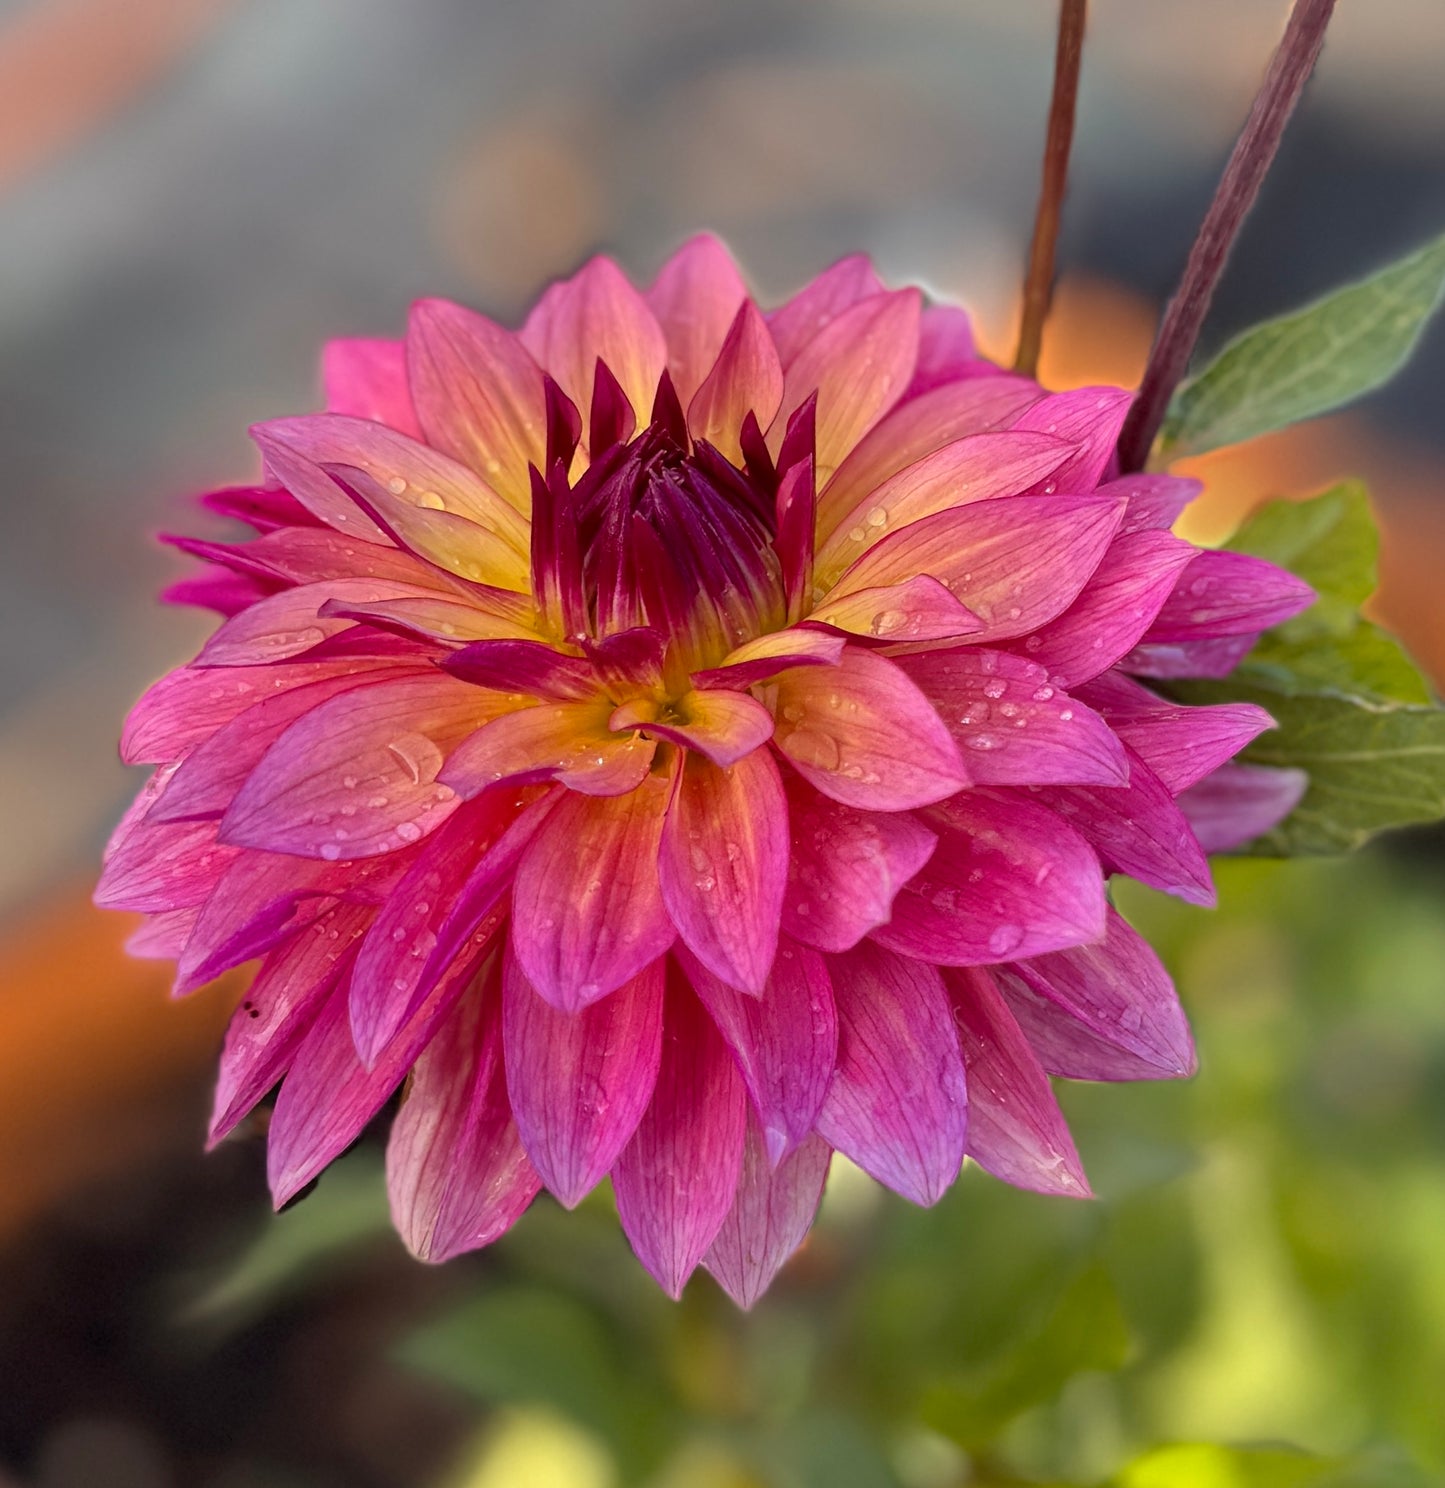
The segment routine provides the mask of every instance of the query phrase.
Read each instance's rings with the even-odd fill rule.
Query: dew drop
[[[404,841],[410,843],[419,840],[422,835],[422,829],[416,822],[406,821],[397,825],[396,830],[398,836]]]
[[[341,847],[333,841],[320,845],[320,856],[327,861],[335,861],[339,859],[341,854]]]

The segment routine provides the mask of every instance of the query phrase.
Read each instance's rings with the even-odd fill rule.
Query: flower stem
[[[1014,370],[1031,377],[1036,373],[1044,324],[1052,298],[1056,249],[1073,135],[1087,6],[1087,0],[1060,0],[1054,79],[1045,146],[1040,194],[1036,214],[1024,289],[1022,315]]]
[[[1173,394],[1185,374],[1231,248],[1276,155],[1283,132],[1317,60],[1336,0],[1297,0],[1188,257],[1180,284],[1165,310],[1135,400],[1120,436],[1119,453],[1121,469],[1126,473],[1144,468]]]

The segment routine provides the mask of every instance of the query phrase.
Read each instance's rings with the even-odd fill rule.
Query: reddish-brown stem
[[[1317,60],[1336,0],[1297,0],[1188,257],[1181,281],[1161,320],[1136,399],[1125,422],[1119,445],[1120,466],[1125,473],[1144,468],[1174,392],[1185,374],[1232,246],[1274,159],[1285,128]]]
[[[1015,370],[1031,377],[1036,373],[1044,325],[1052,297],[1055,269],[1055,257],[1072,142],[1088,0],[1060,0],[1054,79],[1043,162],[1042,179],[1026,275],[1018,345],[1014,363]]]

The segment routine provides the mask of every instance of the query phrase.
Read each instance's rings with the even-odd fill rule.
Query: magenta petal
[[[696,756],[685,760],[662,834],[658,868],[662,898],[682,940],[707,968],[729,985],[754,994],[766,983],[777,946],[780,912],[788,862],[787,803],[778,769],[769,751],[759,749],[724,769]]]
[[[405,345],[402,341],[376,338],[344,338],[329,340],[323,348],[322,371],[327,411],[385,424],[416,439],[422,437],[407,381]]]
[[[112,842],[93,898],[101,908],[155,913],[191,907],[202,903],[237,855],[234,848],[218,843],[216,822],[153,823],[139,820],[122,824]]]
[[[768,680],[780,672],[796,666],[835,666],[842,658],[846,643],[843,637],[805,628],[788,628],[760,636],[742,645],[729,654],[719,666],[694,673],[691,680],[696,688],[740,690]]]
[[[1176,1077],[1193,1073],[1196,1059],[1187,1023],[1170,978],[1155,952],[1113,909],[1109,910],[1106,937],[1092,944],[996,969],[999,986],[1046,1071],[1069,1078],[1109,1080]]]
[[[938,969],[898,956],[867,940],[850,952],[828,958],[839,1022],[838,1067],[818,1119],[817,1134],[868,1173],[912,1202],[927,1206],[937,1202],[956,1179],[966,1151],[967,1107],[964,1066],[952,1014]]]
[[[1028,634],[1064,611],[1089,581],[1105,554],[1123,511],[1123,503],[1107,497],[1023,495],[981,501],[935,513],[887,535],[855,561],[835,586],[834,595],[899,582],[921,572],[936,578],[985,623],[974,639],[986,643]]]
[[[1224,678],[1230,674],[1253,648],[1258,638],[1254,632],[1242,635],[1175,643],[1141,644],[1120,660],[1120,668],[1135,675],[1164,680],[1176,678]]]
[[[785,367],[837,316],[859,301],[877,295],[884,287],[866,254],[854,254],[842,259],[816,277],[795,296],[769,315],[767,323],[782,361]]]
[[[966,637],[984,627],[978,617],[961,604],[947,588],[925,574],[883,587],[858,590],[837,599],[824,600],[811,614],[810,623],[829,626],[881,644],[931,641]]]
[[[783,373],[774,344],[758,309],[749,301],[740,306],[717,356],[687,404],[687,426],[694,440],[710,443],[734,464],[742,465],[741,430],[748,413],[753,414],[760,427],[767,427],[777,414],[783,395]],[[680,397],[690,396],[679,389]]]
[[[1082,592],[1061,615],[1010,647],[1045,667],[1057,686],[1073,687],[1106,671],[1138,644],[1196,552],[1193,546],[1165,532],[1143,531],[1115,538]]]
[[[667,366],[677,395],[685,408],[718,359],[731,326],[748,297],[744,280],[726,247],[713,235],[704,233],[693,236],[666,261],[645,297],[663,332],[667,345]]]
[[[1267,561],[1249,555],[1219,550],[1199,552],[1180,577],[1174,592],[1161,609],[1147,635],[1149,643],[1172,643],[1257,633],[1292,617],[1313,603],[1315,592],[1302,580]]]
[[[436,781],[447,750],[477,725],[481,693],[466,684],[438,673],[376,682],[324,702],[296,722],[269,749],[222,818],[221,839],[231,844],[330,860],[359,858],[387,852],[421,839],[448,817],[458,804],[455,792]]]
[[[695,996],[680,978],[669,979],[661,1062],[651,1102],[611,1172],[619,1219],[638,1259],[671,1297],[679,1297],[690,1275],[711,1246],[733,1204],[741,1171],[747,1106],[743,1083],[723,1040]]]
[[[837,1026],[830,978],[822,956],[814,950],[784,941],[760,997],[746,996],[732,989],[684,952],[679,958],[694,989],[734,1056],[761,1124],[760,1129],[769,1162],[774,1166],[808,1137],[827,1092],[835,1064],[837,1048]]]
[[[1156,474],[1134,473],[1098,487],[1098,494],[1123,495],[1127,502],[1125,516],[1120,529],[1121,535],[1140,530],[1170,530],[1184,510],[1203,491],[1203,482],[1193,478]]]
[[[222,1051],[209,1131],[210,1146],[224,1138],[282,1077],[321,1005],[351,968],[356,943],[372,916],[364,906],[337,904],[303,932],[270,953],[229,1022]]]
[[[1177,803],[1185,814],[1203,850],[1208,853],[1226,852],[1247,844],[1279,824],[1299,805],[1309,785],[1306,771],[1228,763],[1184,791]]]
[[[504,1037],[508,1089],[522,1141],[543,1182],[565,1207],[574,1207],[605,1176],[630,1138],[651,1098],[658,1073],[662,1036],[664,963],[660,958],[608,995],[575,1012],[560,1012],[536,992],[510,950],[504,968]]]
[[[179,956],[193,930],[202,906],[190,906],[182,909],[165,911],[150,915],[130,935],[123,944],[127,954],[139,959],[174,960]]]
[[[795,668],[776,677],[776,746],[815,788],[836,801],[868,810],[900,811],[941,800],[968,784],[970,779],[956,744],[931,704],[899,666],[874,653],[850,645],[835,668]]]
[[[749,1310],[768,1288],[778,1272],[806,1238],[821,1199],[833,1150],[819,1137],[810,1136],[776,1166],[771,1165],[755,1115],[750,1114],[741,1176],[733,1205],[702,1263],[738,1306]]]
[[[867,933],[890,920],[894,898],[931,856],[938,837],[910,814],[862,811],[834,802],[791,773],[784,782],[788,793],[791,836],[789,878],[783,901],[782,927],[790,937],[825,951],[840,952],[853,948]]]
[[[597,797],[566,792],[523,855],[514,886],[512,942],[524,971],[541,996],[563,1011],[575,1011],[629,981],[670,947],[676,934],[662,899],[657,860],[672,783],[655,776],[627,796]]]
[[[1030,956],[1091,940],[1102,932],[1105,907],[1104,883],[1097,858],[1086,841],[1053,813],[1028,800],[979,790],[964,792],[926,813],[923,819],[941,835],[931,858],[895,899],[891,921],[874,931],[877,942],[905,955],[953,966],[988,964],[1012,957]]]
[[[444,670],[475,685],[510,695],[522,694],[561,700],[585,700],[597,698],[602,690],[593,664],[588,659],[556,651],[553,647],[537,640],[477,640],[444,659]]]
[[[1128,781],[1129,767],[1125,753],[1111,729],[1096,712],[1050,684],[1045,668],[1010,653],[972,648],[902,658],[899,663],[930,700],[964,751],[974,784],[1015,785],[1057,783],[1121,785]]]
[[[1190,706],[1175,704],[1117,671],[1108,673],[1082,688],[1079,694],[1102,712],[1111,727],[1176,796],[1225,764],[1262,732],[1275,726],[1264,709],[1248,703]]]
[[[932,305],[924,309],[921,318],[918,362],[908,390],[908,397],[915,397],[935,387],[965,377],[985,375],[996,370],[980,358],[969,315],[962,308],[946,305]]]
[[[350,983],[350,1013],[353,1036],[362,1063],[371,1065],[430,992],[450,964],[435,957],[440,931],[458,907],[458,897],[519,816],[511,794],[496,793],[464,806],[430,838],[382,906],[361,947]],[[499,873],[493,904],[504,894],[508,876]],[[486,913],[468,928],[467,939],[475,935]]]
[[[1025,410],[1010,426],[1016,431],[1039,431],[1073,443],[1075,451],[1049,478],[1048,490],[1091,491],[1098,484],[1115,452],[1123,422],[1133,399],[1133,393],[1113,387],[1087,387],[1045,396]]]
[[[831,535],[845,514],[854,511],[879,487],[912,465],[948,445],[1003,426],[1042,395],[1037,385],[1028,379],[1002,373],[936,388],[922,395],[906,397],[869,432],[837,470],[820,495],[820,536]],[[1041,446],[1042,436],[1026,436]],[[1068,448],[1059,447],[1061,461]]]
[[[510,1228],[540,1188],[540,1181],[523,1148],[509,1103],[503,1064],[499,993],[495,984],[470,991],[445,1018],[414,1066],[406,1096],[392,1127],[386,1155],[387,1183],[393,1221],[406,1246],[421,1260],[439,1262],[491,1243]]]
[[[1035,797],[1065,818],[1097,850],[1106,872],[1127,874],[1156,889],[1209,908],[1217,901],[1206,858],[1187,820],[1158,776],[1130,750],[1130,783],[1124,787],[1047,786],[1039,788]]]
[[[946,972],[944,978],[952,1002],[967,1074],[969,1099],[968,1154],[994,1176],[1017,1186],[1044,1193],[1086,1198],[1091,1193],[1075,1146],[1048,1079],[1026,1037],[1001,996],[989,972],[979,967]]]

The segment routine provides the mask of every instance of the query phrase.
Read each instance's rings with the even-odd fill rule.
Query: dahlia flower
[[[1259,633],[1309,602],[1304,585],[1259,559],[1195,548],[1169,531],[1197,484],[1162,474],[1114,478],[1110,462],[1130,395],[1102,386],[1054,395],[979,358],[963,313],[884,286],[863,257],[844,259],[771,313],[758,308],[724,248],[707,236],[688,242],[641,293],[604,257],[546,291],[519,333],[439,299],[416,305],[404,341],[336,340],[323,359],[328,411],[259,424],[264,481],[202,498],[259,534],[246,542],[170,539],[205,567],[170,593],[225,617],[197,657],[150,688],[126,723],[123,758],[159,766],[111,841],[98,902],[149,915],[133,950],[176,960],[182,994],[248,960],[260,965],[225,1037],[210,1137],[220,1140],[280,1082],[268,1129],[270,1187],[285,1203],[346,1148],[400,1087],[386,1165],[395,1226],[416,1255],[436,1261],[495,1240],[543,1187],[571,1207],[609,1175],[622,1227],[642,1264],[675,1296],[700,1263],[747,1306],[809,1230],[834,1150],[910,1201],[932,1205],[971,1159],[1003,1180],[1049,1194],[1089,1193],[1048,1079],[1172,1078],[1193,1069],[1190,1034],[1164,967],[1108,902],[1108,876],[1121,873],[1200,905],[1214,897],[1204,852],[1248,840],[1293,806],[1302,780],[1229,762],[1271,720],[1255,706],[1181,707],[1151,681],[1228,673]]]

